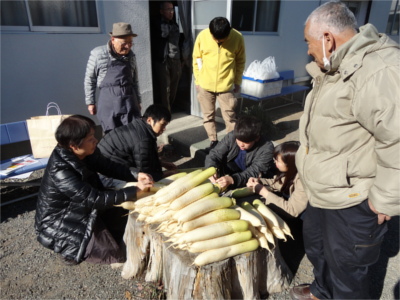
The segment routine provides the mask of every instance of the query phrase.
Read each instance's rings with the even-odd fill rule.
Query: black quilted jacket
[[[106,134],[99,143],[98,147],[104,156],[107,157],[116,162],[124,164],[134,168],[138,172],[143,172],[151,175],[156,182],[161,179],[163,175],[161,163],[158,156],[157,145],[157,138],[150,125],[141,119],[134,119],[132,122],[124,126],[118,127]]]
[[[97,173],[101,173],[107,176],[126,181],[136,181],[133,173],[126,167],[119,165],[103,157],[98,149],[94,153],[83,160],[79,160],[73,153],[57,146],[51,155],[43,177],[38,197],[35,220],[35,229],[38,241],[44,246],[69,259],[81,262],[92,233],[94,224],[99,213],[104,210],[124,201],[136,199],[136,187],[131,187],[116,191],[105,191]]]

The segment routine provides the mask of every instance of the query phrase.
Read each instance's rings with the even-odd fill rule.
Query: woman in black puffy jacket
[[[89,262],[104,263],[124,262],[125,258],[124,245],[122,239],[124,228],[126,221],[113,205],[128,201],[136,200],[136,194],[151,186],[153,181],[150,175],[143,173],[135,173],[125,166],[115,163],[101,155],[96,146],[98,141],[94,136],[95,123],[89,118],[78,115],[74,115],[63,120],[56,132],[56,139],[58,143],[50,157],[42,181],[38,197],[35,221],[35,228],[38,241],[44,246],[60,254],[66,264],[76,264],[85,260]],[[106,190],[100,180],[97,172],[110,177],[126,181],[138,181],[137,187],[130,187],[119,190]]]

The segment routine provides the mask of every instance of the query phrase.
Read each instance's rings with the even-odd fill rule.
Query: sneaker
[[[293,287],[290,291],[290,296],[292,300],[320,300],[312,294],[310,290],[310,285],[308,284],[304,284],[297,286]]]

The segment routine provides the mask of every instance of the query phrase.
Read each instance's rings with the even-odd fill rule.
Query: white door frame
[[[191,8],[192,34],[194,41],[196,40],[197,34],[201,30],[208,28],[210,20],[218,16],[223,16],[230,20],[231,18],[231,0],[191,0],[192,2]],[[216,11],[215,9],[210,9],[210,13],[208,13],[209,19],[207,23],[203,21],[204,24],[197,24],[198,22],[196,19],[195,8],[196,10],[196,3],[202,3],[202,5],[208,5],[215,8],[215,4],[221,5],[221,8],[225,5],[225,9],[220,9]],[[194,77],[192,77],[191,92],[191,115],[202,117],[201,109],[197,99],[197,93],[196,91]],[[223,12],[218,15],[218,11]]]

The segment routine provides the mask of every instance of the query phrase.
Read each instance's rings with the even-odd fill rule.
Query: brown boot
[[[310,285],[308,284],[304,284],[297,286],[293,287],[290,291],[290,295],[292,300],[320,300],[312,294],[310,290]]]

